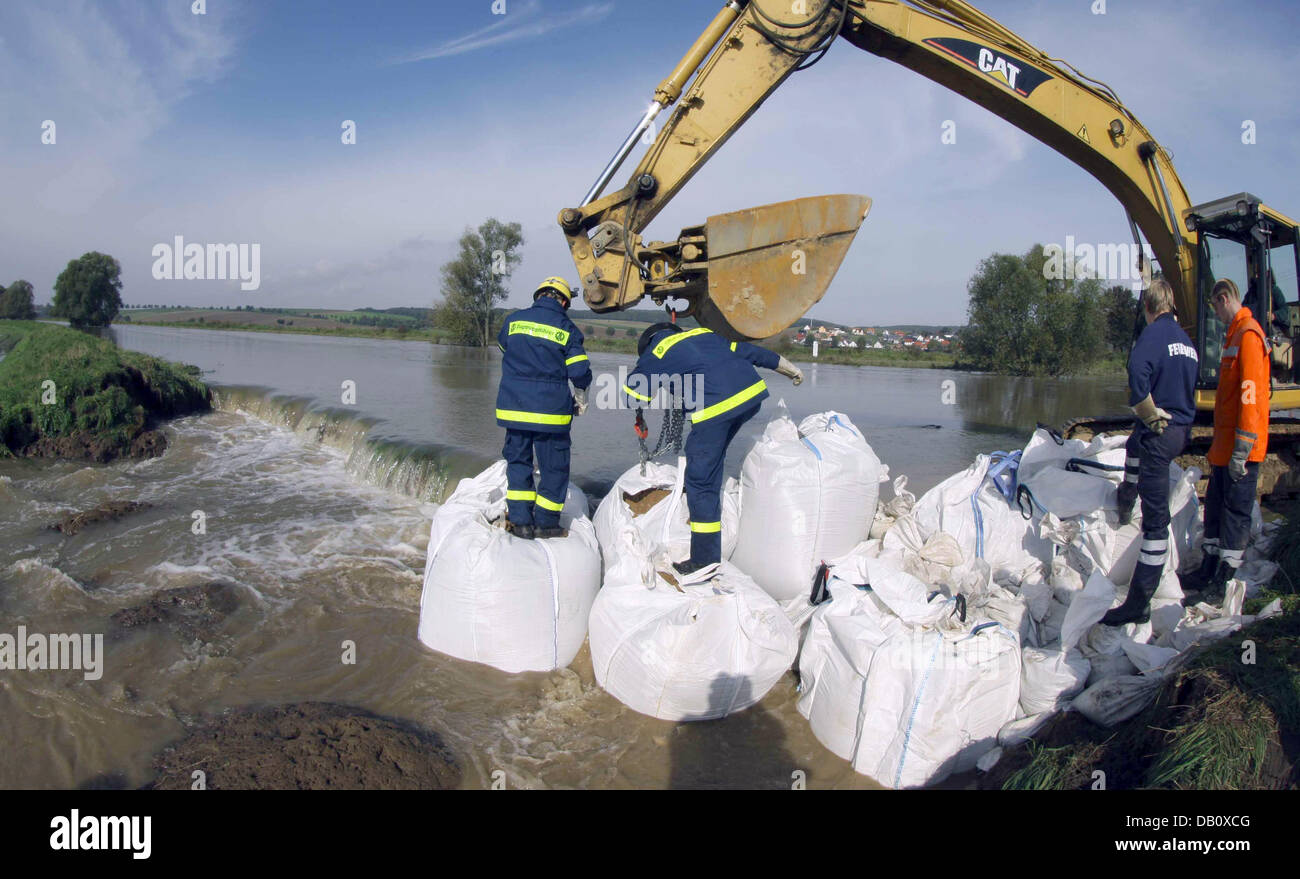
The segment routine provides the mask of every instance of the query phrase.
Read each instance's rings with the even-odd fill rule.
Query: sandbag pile
[[[1118,528],[1114,504],[1125,457],[1123,437],[1060,441],[1040,429],[1022,451],[979,456],[971,466],[930,490],[891,523],[882,536],[829,563],[827,599],[812,611],[800,656],[800,708],[823,744],[881,783],[897,787],[934,783],[949,773],[997,761],[997,746],[1021,741],[1053,713],[1069,706],[1101,724],[1115,724],[1142,709],[1166,674],[1179,667],[1191,646],[1226,635],[1254,619],[1240,613],[1246,590],[1272,576],[1257,548],[1246,551],[1256,583],[1234,580],[1223,607],[1183,608],[1177,572],[1200,564],[1201,515],[1194,489],[1200,472],[1171,465],[1171,551],[1149,623],[1108,628],[1097,623],[1120,600],[1133,573],[1141,537],[1140,509],[1131,524]]]
[[[862,434],[844,414],[830,411],[809,416],[797,425],[783,412],[769,422],[762,436],[744,460],[740,479],[741,509],[739,533],[731,560],[774,598],[783,602],[807,593],[813,575],[821,561],[843,555],[868,538],[876,512],[880,483],[886,471]]]
[[[586,637],[590,609],[600,587],[601,561],[599,546],[583,492],[570,482],[560,521],[568,536],[543,540],[519,540],[505,530],[506,464],[500,460],[473,479],[464,479],[434,514],[424,576],[418,637],[428,647],[450,656],[490,665],[507,672],[547,671],[571,664]]]

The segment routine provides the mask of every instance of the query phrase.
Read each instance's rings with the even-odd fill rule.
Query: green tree
[[[1116,285],[1105,290],[1104,299],[1106,335],[1106,344],[1112,352],[1127,354],[1134,340],[1139,318],[1136,296],[1129,287]]]
[[[54,283],[54,295],[50,312],[54,316],[65,317],[73,327],[109,326],[122,307],[121,295],[120,264],[111,256],[97,252],[89,252],[70,262]]]
[[[1102,286],[1096,279],[1048,279],[1044,270],[1047,261],[1042,245],[1036,245],[1023,256],[996,253],[983,261],[969,283],[968,325],[959,336],[964,357],[974,368],[1019,375],[1066,375],[1090,364],[1105,352]]]
[[[36,311],[34,305],[32,285],[25,280],[16,280],[6,288],[0,288],[0,319],[31,320],[36,317]]]
[[[507,283],[521,259],[519,249],[523,243],[522,227],[518,222],[504,223],[490,217],[475,230],[467,228],[459,240],[459,256],[441,267],[441,290],[444,300],[435,308],[435,325],[446,332],[453,342],[476,346],[486,346],[491,344],[497,318],[495,306],[509,295]]]

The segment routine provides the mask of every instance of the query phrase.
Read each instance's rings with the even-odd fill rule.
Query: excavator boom
[[[1209,408],[1217,378],[1219,328],[1203,304],[1219,268],[1247,264],[1239,287],[1271,278],[1274,265],[1287,280],[1293,299],[1300,266],[1300,229],[1294,221],[1245,194],[1200,205],[1192,204],[1167,152],[1108,86],[1055,59],[962,0],[805,0],[793,5],[772,0],[730,0],[655,92],[653,102],[579,207],[564,209],[559,216],[588,304],[597,312],[631,307],[647,296],[661,304],[670,298],[688,301],[688,314],[733,338],[762,338],[783,331],[825,293],[871,201],[862,196],[822,196],[729,213],[684,230],[675,242],[642,242],[641,232],[691,177],[793,72],[816,61],[838,38],[916,72],[974,101],[1067,157],[1101,182],[1125,208],[1137,253],[1145,237],[1165,279],[1173,286],[1179,321],[1198,344],[1202,365],[1197,404]],[[1274,408],[1300,408],[1300,388],[1287,378],[1292,338],[1279,343],[1287,362],[1275,361]],[[623,188],[605,195],[603,190],[638,143],[653,134],[653,139]],[[662,109],[675,108],[656,134],[653,125]],[[1214,250],[1225,240],[1238,250],[1225,256]],[[1143,259],[1143,282],[1153,268]]]

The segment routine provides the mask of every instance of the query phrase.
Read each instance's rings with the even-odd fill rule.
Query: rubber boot
[[[1213,578],[1220,558],[1217,554],[1204,553],[1199,568],[1195,571],[1179,577],[1181,586],[1186,596],[1184,604],[1193,603],[1208,586]]]
[[[1226,560],[1220,559],[1214,573],[1210,578],[1205,588],[1199,597],[1200,601],[1210,604],[1218,604],[1223,600],[1226,594],[1226,584],[1236,576],[1236,570]]]
[[[1120,527],[1128,525],[1131,521],[1138,494],[1138,488],[1136,483],[1122,482],[1117,491],[1117,522]]]
[[[688,559],[681,562],[675,562],[673,565],[674,570],[683,578],[689,577],[708,568],[715,568],[719,566],[720,562],[701,562]]]
[[[551,527],[534,527],[534,533],[536,538],[541,539],[558,538],[566,536],[567,532],[564,528],[557,526]]]
[[[517,538],[525,540],[533,540],[535,536],[534,526],[530,525],[516,525],[512,524],[510,531]]]
[[[1134,575],[1124,602],[1119,606],[1108,611],[1101,620],[1101,624],[1111,626],[1119,626],[1131,623],[1144,623],[1149,621],[1150,615],[1149,603],[1158,587],[1162,566],[1140,565]]]

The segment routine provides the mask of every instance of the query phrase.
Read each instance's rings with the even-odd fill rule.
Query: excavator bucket
[[[871,206],[870,197],[842,194],[803,198],[710,217],[705,226],[708,256],[707,293],[696,305],[695,317],[705,326],[732,339],[762,339],[784,331],[822,298]]]

